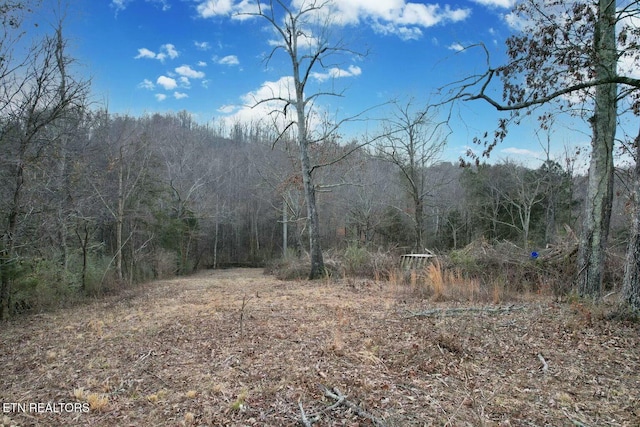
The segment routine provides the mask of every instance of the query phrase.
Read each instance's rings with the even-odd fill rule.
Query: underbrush
[[[348,277],[357,277],[378,280],[389,280],[398,266],[398,255],[391,251],[378,250],[374,252],[356,245],[351,245],[343,250],[329,250],[324,253],[325,277],[337,279]],[[300,280],[308,278],[311,267],[309,255],[298,257],[290,253],[286,257],[273,260],[265,266],[265,273],[273,275],[282,280]]]
[[[436,256],[426,266],[418,268],[400,268],[400,254],[395,251],[372,251],[360,246],[352,245],[343,250],[332,250],[325,253],[326,277],[333,279],[360,278],[386,282],[397,288],[399,296],[442,301],[470,301],[499,303],[505,301],[517,301],[540,295],[563,299],[570,298],[575,279],[577,248],[576,244],[567,244],[545,249],[533,254],[507,241],[490,243],[481,238],[462,249]],[[310,267],[309,257],[297,257],[292,255],[271,262],[264,271],[284,280],[303,280],[308,278]],[[615,291],[617,283],[621,283],[622,259],[610,253],[607,258],[606,283],[605,288],[607,292]]]
[[[87,264],[83,274],[80,257],[70,256],[66,269],[56,259],[35,258],[21,260],[11,273],[12,284],[11,288],[10,303],[12,314],[21,314],[46,311],[65,306],[76,304],[84,299],[111,293],[118,288],[109,259],[101,257],[92,258]]]

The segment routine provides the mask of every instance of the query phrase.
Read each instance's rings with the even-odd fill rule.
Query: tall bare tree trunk
[[[311,280],[319,278],[325,275],[323,255],[320,243],[320,235],[319,230],[320,226],[316,203],[315,190],[312,178],[312,173],[308,150],[309,150],[307,137],[306,120],[304,108],[304,98],[303,89],[299,83],[299,77],[294,77],[296,82],[296,92],[301,91],[297,95],[298,143],[300,152],[301,168],[305,198],[309,223],[309,240],[311,267],[309,278]],[[297,67],[293,67],[297,72]]]
[[[288,207],[285,199],[283,197],[283,216],[282,220],[283,224],[283,237],[282,235],[283,241],[282,240],[283,245],[283,258],[287,258],[288,246]]]
[[[13,277],[12,271],[15,263],[15,234],[17,230],[18,217],[20,208],[22,193],[22,189],[24,182],[24,165],[22,160],[26,149],[26,143],[22,143],[18,163],[15,170],[15,185],[12,200],[7,218],[7,223],[2,244],[2,251],[0,261],[0,320],[7,320],[10,316],[10,306],[11,288]]]
[[[424,250],[424,206],[423,201],[419,194],[414,200],[414,204],[415,212],[414,216],[415,222],[415,248],[414,248],[417,253],[422,253]]]
[[[635,310],[640,310],[640,132],[635,140],[634,144],[636,152],[636,162],[633,179],[632,195],[633,201],[632,228],[627,253],[624,278],[623,283],[623,299]]]
[[[605,261],[605,252],[610,222],[613,191],[613,148],[616,130],[617,116],[617,84],[606,84],[596,86],[594,115],[591,120],[593,130],[592,149],[584,216],[578,256],[577,288],[580,295],[598,299],[601,295]],[[617,52],[615,28],[616,16],[616,0],[599,0],[598,19],[595,30],[594,47],[596,66],[596,81],[614,77],[617,72]]]
[[[125,196],[124,181],[124,167],[123,150],[121,146],[119,153],[118,187],[116,220],[116,260],[115,258],[116,275],[119,282],[123,282],[123,271],[122,267],[123,257],[123,229]]]
[[[79,241],[81,250],[82,257],[81,280],[81,288],[82,292],[86,292],[87,288],[86,284],[87,280],[88,254],[89,232],[88,226],[85,221],[84,226],[83,232],[82,234],[79,228],[79,225],[77,226],[75,231]]]

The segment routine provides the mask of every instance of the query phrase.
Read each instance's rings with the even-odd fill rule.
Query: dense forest
[[[134,117],[113,113],[90,102],[90,83],[74,76],[61,25],[43,38],[14,69],[11,61],[2,61],[0,104],[0,215],[2,239],[0,246],[3,316],[45,307],[54,302],[110,291],[122,286],[156,278],[188,274],[200,269],[239,265],[260,266],[280,257],[304,258],[308,255],[310,230],[296,134],[280,132],[263,123],[198,123],[188,111]],[[509,160],[463,167],[440,159],[446,139],[429,116],[409,104],[397,106],[396,114],[380,125],[380,133],[368,141],[363,137],[345,141],[337,132],[307,143],[318,209],[320,245],[323,250],[340,254],[352,247],[398,255],[427,249],[442,252],[459,249],[482,238],[492,242],[509,241],[526,251],[536,251],[580,233],[588,178],[575,172],[573,152],[561,159],[548,158],[536,169]],[[630,231],[632,170],[620,169],[615,173],[609,247],[624,255]],[[1,10],[5,28],[18,27],[9,10]],[[1,47],[6,50],[11,47],[10,30]]]
[[[308,243],[303,196],[293,141],[272,145],[274,136],[262,127],[239,123],[230,129],[196,124],[188,112],[140,117],[121,116],[98,110],[74,109],[40,129],[25,151],[20,152],[19,139],[5,137],[2,173],[2,217],[5,224],[15,221],[13,258],[4,260],[3,275],[13,281],[11,300],[15,310],[23,310],[76,292],[97,293],[119,283],[131,283],[178,274],[188,274],[198,269],[237,265],[260,266],[280,256],[303,257]],[[439,251],[459,249],[477,239],[508,240],[530,250],[545,248],[578,227],[585,177],[572,174],[571,158],[562,164],[551,159],[535,170],[510,161],[465,168],[457,164],[436,161],[420,167],[422,219],[418,221],[410,187],[400,169],[375,146],[358,149],[339,162],[318,170],[318,200],[322,248],[339,252],[354,246],[400,254],[427,248]],[[626,171],[620,171],[614,215],[614,237],[622,244],[628,231]],[[314,165],[341,157],[357,144],[325,141],[312,147]],[[417,242],[416,223],[422,223],[422,240]],[[16,132],[24,129],[24,122],[12,123]]]

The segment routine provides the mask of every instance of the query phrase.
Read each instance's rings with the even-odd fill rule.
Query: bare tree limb
[[[306,427],[311,427],[312,425],[310,421],[307,418],[305,413],[301,402],[299,401],[298,403],[301,415],[301,420],[302,424]]]
[[[541,370],[542,368],[543,373],[547,373],[549,367],[548,364],[544,358],[541,354],[537,354],[538,359],[539,359],[542,364]]]
[[[325,386],[322,386],[324,393],[324,395],[336,401],[335,407],[341,405],[345,406],[354,412],[360,417],[368,419],[372,422],[374,426],[380,427],[384,427],[386,424],[381,420],[374,415],[360,407],[360,406],[350,401],[335,387],[331,390]]]
[[[447,86],[454,87],[459,84],[459,90],[453,92],[453,96],[446,99],[443,103],[448,103],[455,100],[471,101],[474,100],[483,100],[487,102],[498,111],[517,111],[544,104],[563,96],[587,89],[609,84],[620,84],[636,88],[640,88],[640,79],[619,75],[608,76],[605,78],[596,79],[577,83],[559,89],[545,96],[537,97],[526,101],[513,103],[503,103],[486,94],[487,90],[495,76],[507,69],[510,65],[494,68],[490,66],[490,55],[486,46],[482,43],[467,46],[462,52],[477,47],[482,48],[485,53],[487,66],[487,70],[482,74],[471,76],[453,83]],[[480,84],[480,90],[476,92],[467,91]]]

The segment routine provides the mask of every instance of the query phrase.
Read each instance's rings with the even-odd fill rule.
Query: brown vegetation
[[[56,402],[89,403],[89,413],[3,413],[5,425],[34,426],[108,426],[119,425],[196,426],[301,425],[302,418],[316,426],[361,425],[412,426],[604,425],[635,426],[640,424],[638,376],[640,369],[640,324],[608,320],[606,306],[594,307],[585,302],[555,303],[550,297],[530,292],[507,301],[472,281],[467,284],[476,290],[454,291],[453,284],[463,289],[466,283],[433,266],[405,283],[404,278],[390,281],[344,278],[321,281],[280,281],[257,270],[244,269],[203,272],[193,277],[150,283],[128,293],[110,297],[85,306],[21,318],[2,326],[0,358],[0,400],[4,403]],[[414,289],[420,286],[432,299],[419,298]]]

